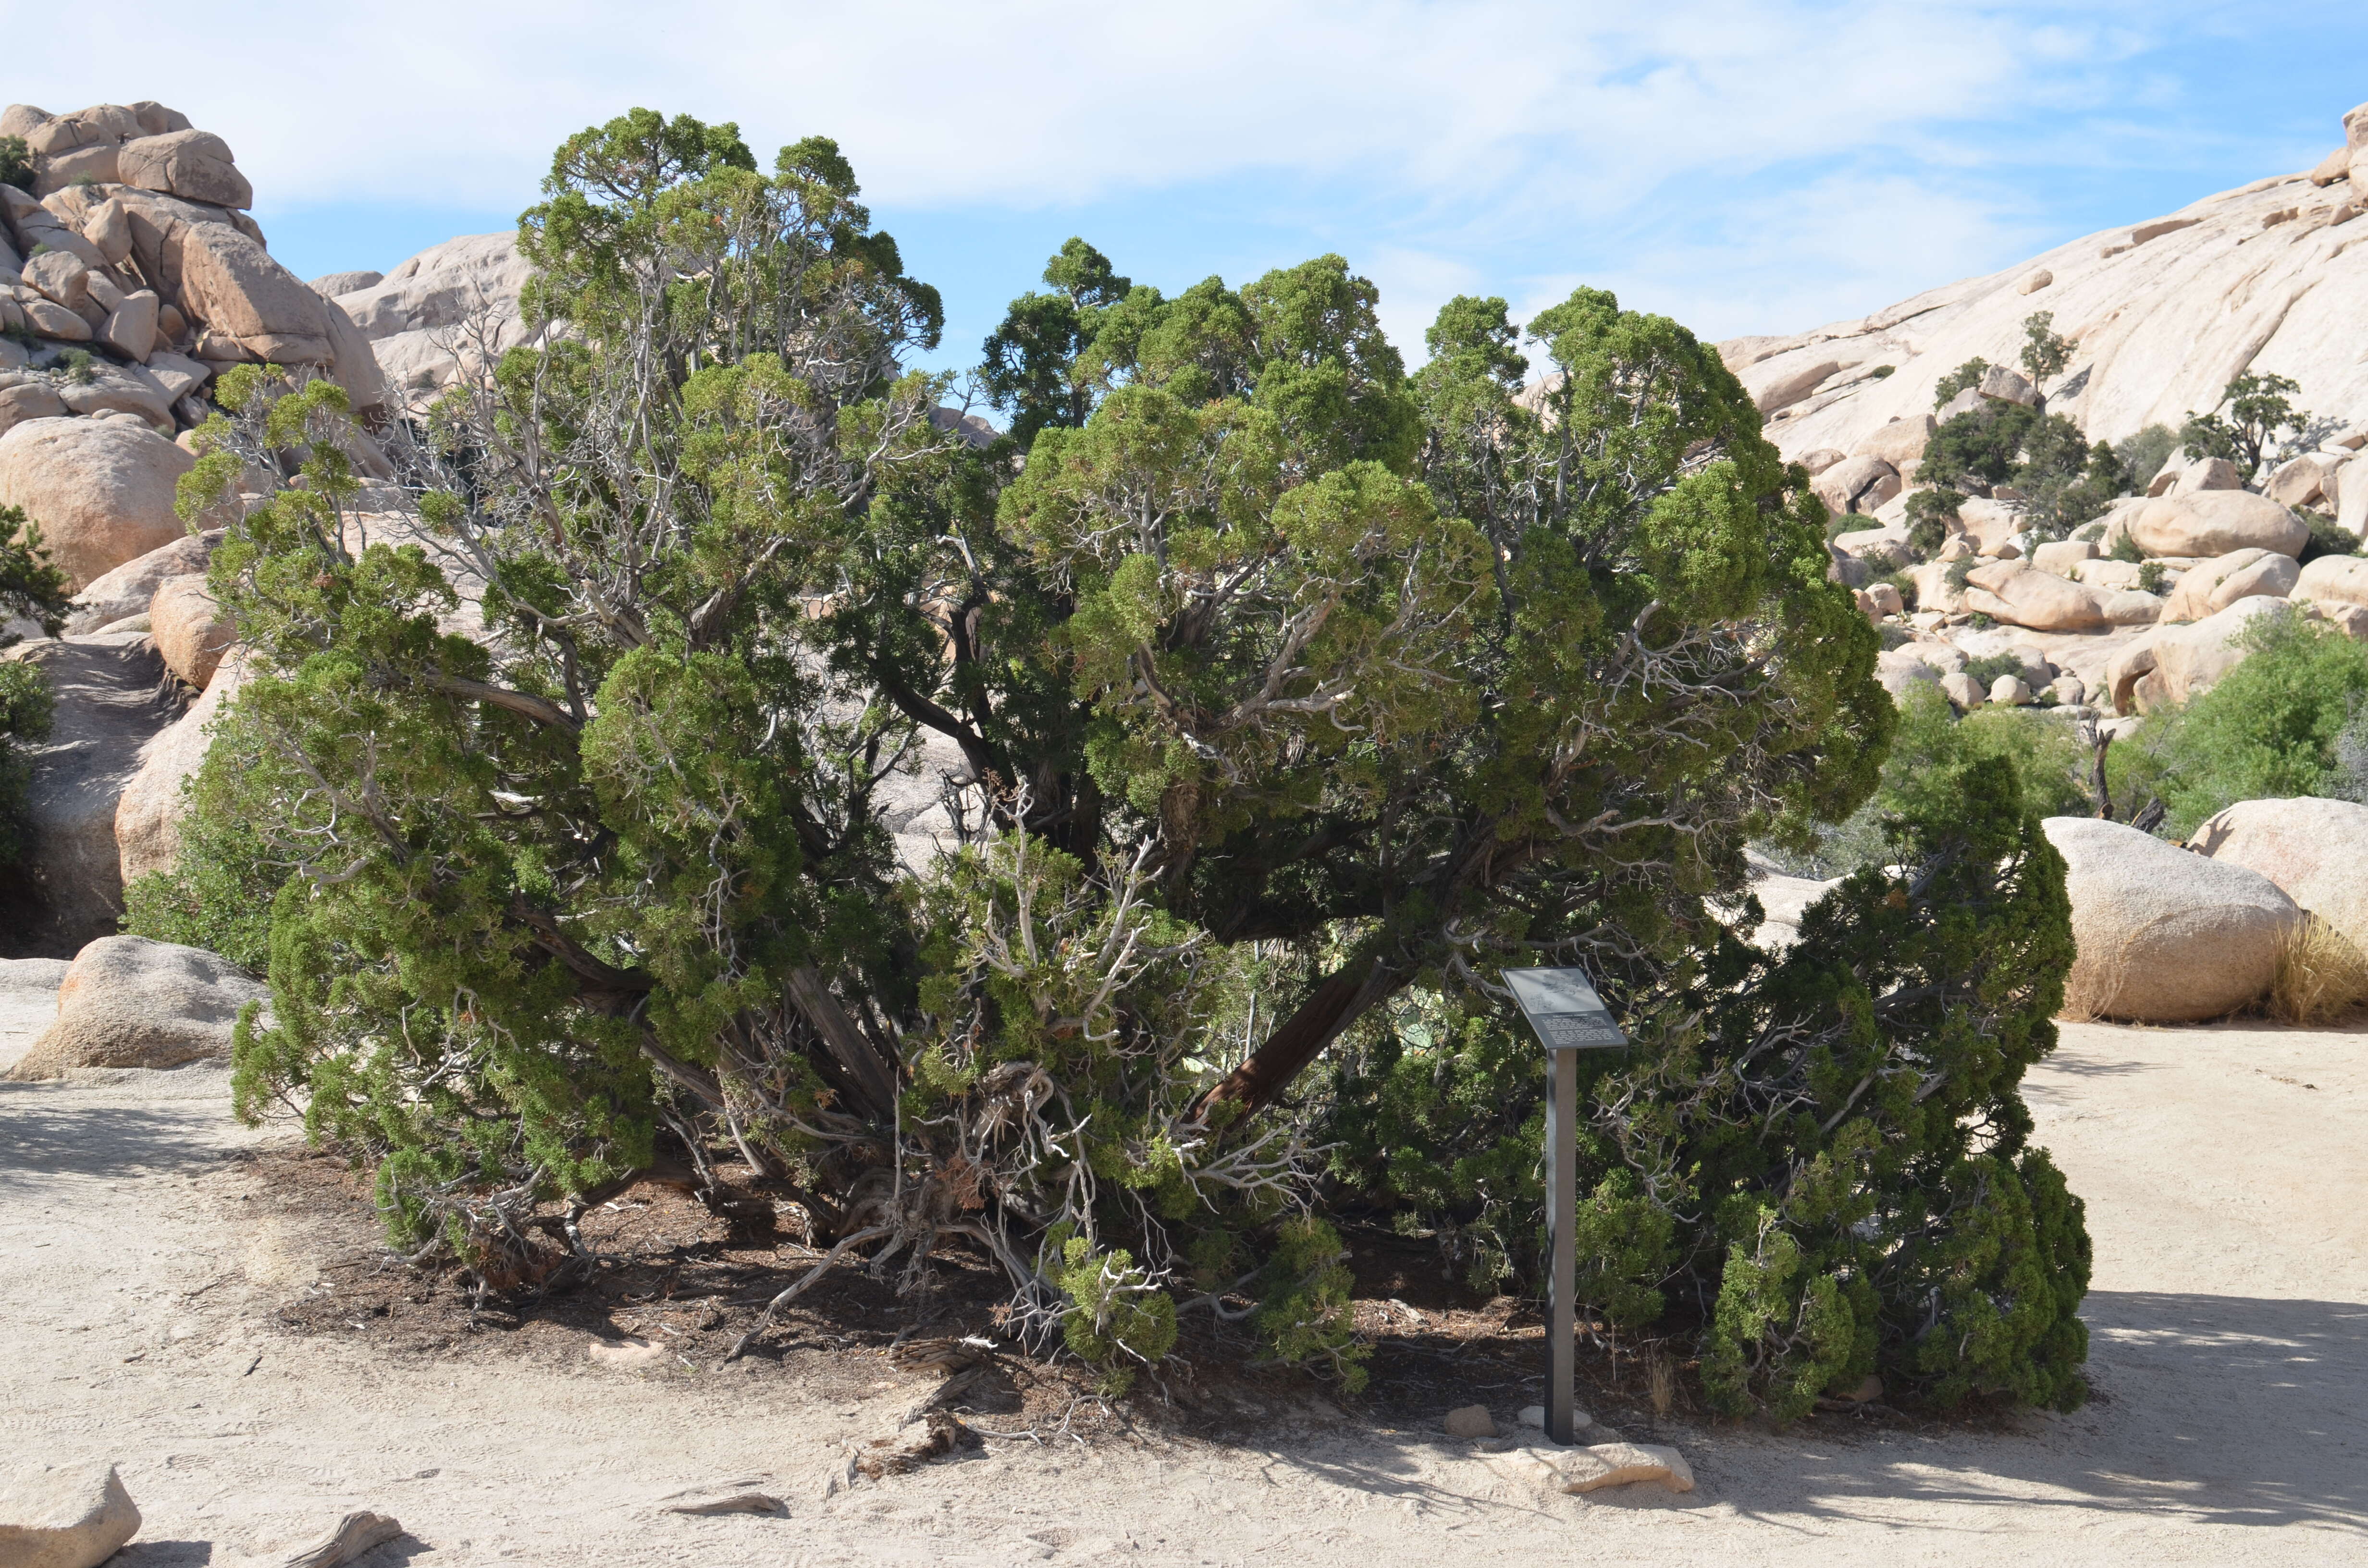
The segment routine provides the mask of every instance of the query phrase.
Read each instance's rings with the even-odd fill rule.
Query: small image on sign
[[[1624,1046],[1628,1040],[1603,1006],[1586,971],[1576,968],[1507,970],[1502,975],[1542,1042],[1549,1049],[1604,1048]]]

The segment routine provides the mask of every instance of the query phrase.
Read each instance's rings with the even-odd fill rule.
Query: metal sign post
[[[1625,1046],[1627,1038],[1608,1014],[1583,969],[1506,970],[1504,976],[1524,1015],[1547,1051],[1549,1084],[1545,1142],[1547,1224],[1549,1229],[1547,1434],[1557,1444],[1574,1442],[1576,1148],[1576,1050]]]

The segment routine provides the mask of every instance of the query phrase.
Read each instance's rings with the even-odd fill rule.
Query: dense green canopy
[[[1824,513],[1712,347],[1588,289],[1516,330],[1501,300],[1452,301],[1414,377],[1379,327],[1377,290],[1338,256],[1167,296],[1072,240],[988,342],[978,384],[1014,417],[1010,434],[973,449],[939,409],[953,383],[905,367],[937,340],[942,311],[871,222],[837,148],[812,138],[761,172],[734,130],[638,112],[569,140],[522,228],[531,331],[387,437],[403,487],[362,487],[335,387],[259,370],[232,376],[188,496],[195,506],[256,464],[283,482],[218,552],[212,580],[255,652],[254,676],[199,788],[198,852],[142,905],[201,920],[226,888],[277,887],[268,938],[276,1023],[241,1034],[241,1104],[284,1092],[373,1165],[398,1230],[441,1236],[490,1279],[568,1267],[528,1221],[537,1201],[598,1189],[674,1139],[696,1160],[727,1148],[874,1260],[975,1244],[1012,1276],[1017,1331],[1061,1337],[1119,1381],[1172,1344],[1178,1310],[1248,1313],[1281,1353],[1355,1371],[1339,1263],[1313,1146],[1337,1094],[1306,1070],[1332,1042],[1412,1004],[1486,1018],[1505,963],[1584,960],[1664,1064],[1599,1114],[1625,1126],[1722,1030],[1849,1028],[1885,1085],[1923,1059],[1964,1107],[2011,1096],[2011,1072],[1894,1036],[1846,944],[1766,972],[1737,956],[1746,845],[1844,817],[1873,790],[1892,726],[1871,628],[1828,575]],[[1792,1160],[1840,1145],[1874,1097],[1796,1062],[1797,1091],[1841,1117],[1813,1139],[1770,1123],[1774,1160],[1728,1181],[1798,1233]],[[929,778],[963,843],[930,864],[900,861],[886,801],[909,796],[924,738],[961,759]],[[1959,1179],[1930,1138],[1872,1181]],[[2004,801],[1987,845],[2045,881]],[[1811,1381],[1865,1358],[1826,1349]],[[1685,1242],[1664,1267],[1725,1255]]]

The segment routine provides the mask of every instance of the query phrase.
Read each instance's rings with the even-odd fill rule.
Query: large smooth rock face
[[[186,130],[163,135],[143,137],[126,142],[117,154],[120,183],[218,206],[244,209],[253,206],[253,187],[245,176],[235,168],[231,149],[221,137],[206,131]]]
[[[7,892],[9,919],[0,920],[0,957],[66,957],[116,929],[123,906],[115,822],[121,791],[140,769],[142,746],[178,715],[176,707],[160,694],[165,668],[147,636],[132,634],[28,642],[4,655],[40,665],[49,676],[55,702],[51,732],[44,741],[24,746],[30,768],[28,794],[28,851],[13,876],[24,884]]]
[[[208,352],[208,340],[249,358],[281,364],[326,365],[335,356],[324,302],[255,241],[233,229],[212,223],[180,223],[172,229],[165,241],[164,268],[184,308],[202,328],[199,354]]]
[[[2368,607],[2368,558],[2353,555],[2323,556],[2302,566],[2296,581],[2287,597],[2296,601],[2310,601],[2324,605],[2345,604]],[[2362,493],[2368,493],[2368,474],[2362,475]]]
[[[1875,457],[1892,465],[1904,475],[1909,473],[1920,460],[1930,437],[1937,428],[1937,421],[1930,413],[1913,417],[1891,420],[1861,438],[1851,455]]]
[[[2320,917],[2368,953],[2368,805],[2318,797],[2246,801],[2228,807],[2198,828],[2192,841],[2196,849],[2214,860],[2255,871],[2271,881],[2301,908]]]
[[[2242,491],[2227,490],[2162,496],[2133,510],[2126,524],[2127,532],[2148,555],[2213,559],[2251,547],[2292,557],[2300,555],[2309,538],[2308,528],[2288,509],[2265,497]]]
[[[41,526],[52,558],[76,591],[118,566],[185,536],[186,528],[173,511],[176,480],[194,466],[195,459],[170,441],[131,421],[51,417],[20,423],[0,437],[0,502],[20,506]]]
[[[126,888],[143,874],[171,869],[178,858],[181,826],[188,806],[182,785],[200,768],[212,741],[211,729],[243,683],[245,665],[235,654],[222,663],[203,693],[177,721],[151,738],[140,751],[137,769],[119,795],[114,822],[120,881]]]
[[[207,588],[205,576],[191,574],[168,578],[160,584],[149,608],[150,631],[167,666],[185,682],[200,691],[207,690],[219,665],[235,640],[235,631]]]
[[[127,936],[112,936],[91,942],[77,954],[58,994],[58,1017],[7,1074],[17,1082],[56,1076],[74,1067],[168,1068],[228,1054],[238,1013],[248,1002],[268,1000],[268,989],[218,956],[203,949]]]
[[[2258,871],[2185,851],[2128,826],[2089,818],[2046,818],[2043,829],[2066,863],[2077,957],[2065,991],[2066,1014],[2154,1022],[2196,1021],[2223,1016],[2258,1000],[2274,979],[2282,940],[2302,915],[2293,899]]]
[[[83,1464],[17,1474],[0,1494],[0,1563],[9,1568],[97,1568],[133,1537],[142,1519],[112,1464]]]
[[[2368,361],[2360,356],[2359,323],[2368,319],[2368,259],[2354,238],[2363,219],[2350,210],[2351,189],[2340,178],[2319,189],[2298,170],[2199,199],[2136,246],[2127,226],[2084,236],[1989,274],[1946,284],[1866,314],[1787,335],[1739,338],[1717,346],[1750,392],[1806,379],[1821,366],[1881,362],[1897,367],[1890,377],[1864,380],[1802,402],[1794,418],[1771,422],[1767,433],[1788,460],[1819,449],[1849,452],[1891,420],[1930,414],[1939,379],[1976,356],[1993,364],[2014,364],[2025,340],[2022,324],[2037,302],[2055,311],[2058,327],[2078,334],[2076,355],[2047,409],[2072,416],[2090,439],[2122,440],[2152,423],[2178,428],[2189,411],[2215,407],[2231,378],[2246,370],[2291,377],[2301,384],[2296,404],[2347,422],[2368,417]],[[2044,301],[2033,301],[2023,286],[2042,273],[2049,278]],[[2199,555],[2264,542],[2245,539]]]
[[[457,341],[456,329],[474,315],[484,315],[505,347],[518,337],[518,297],[530,272],[510,233],[458,237],[405,260],[373,285],[338,295],[336,301],[372,347],[388,381],[405,393],[427,391],[448,384],[477,353],[476,345]]]
[[[2141,711],[2181,704],[2209,690],[2248,655],[2240,639],[2253,619],[2261,615],[2287,613],[2289,607],[2284,599],[2264,596],[2241,599],[2192,625],[2164,628],[2145,645],[2149,663],[2130,688]],[[2117,700],[2124,713],[2131,709]]]
[[[107,572],[85,585],[76,596],[64,631],[70,635],[97,631],[116,621],[148,613],[159,586],[168,578],[204,573],[222,532],[217,530],[199,535],[187,534]]]
[[[2174,622],[2201,620],[2243,598],[2260,596],[2286,598],[2298,580],[2301,569],[2292,557],[2255,548],[2237,551],[2191,567],[2169,595],[2161,612],[2164,619]]]
[[[1968,574],[1964,608],[2029,630],[2054,631],[2094,631],[2111,624],[2103,594],[2020,561],[2004,561],[1979,567]]]

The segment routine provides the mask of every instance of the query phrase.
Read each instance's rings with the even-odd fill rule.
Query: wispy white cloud
[[[1386,171],[1424,195],[1488,190],[1617,205],[1682,176],[1734,178],[1778,162],[1832,155],[1942,122],[2009,119],[2047,87],[2033,72],[2079,65],[2128,46],[2129,29],[2061,21],[2058,8],[1905,0],[1702,0],[1645,7],[1505,0],[1446,6],[1414,0],[1204,0],[1189,6],[1117,6],[1041,0],[1015,4],[757,5],[495,4],[427,0],[393,9],[268,3],[231,8],[13,7],[11,86],[54,109],[137,92],[165,98],[230,138],[258,182],[285,200],[437,196],[458,202],[509,200],[540,172],[560,135],[635,103],[740,121],[760,150],[818,130],[840,137],[883,202],[1079,202],[1114,192],[1268,168]]]
[[[269,208],[371,202],[507,213],[525,202],[562,136],[637,104],[737,122],[758,153],[814,131],[838,137],[877,205],[903,211],[1044,210],[1053,223],[1150,193],[1222,184],[1316,191],[1334,207],[1308,216],[1312,249],[1342,248],[1384,284],[1392,328],[1418,354],[1420,325],[1449,290],[1544,293],[1554,279],[1581,273],[1715,332],[1806,324],[2008,261],[2053,213],[2029,189],[2028,171],[2154,167],[2237,144],[2298,159],[2309,135],[2274,123],[2216,75],[2213,47],[2237,48],[2260,17],[2212,0],[1672,0],[1648,6],[1585,0],[1213,0],[1156,7],[1051,0],[686,6],[437,0],[363,9],[277,1],[203,9],[1,3],[10,90],[53,109],[153,95],[228,137]],[[2287,0],[2279,22],[2319,51],[2368,41],[2355,0]]]

